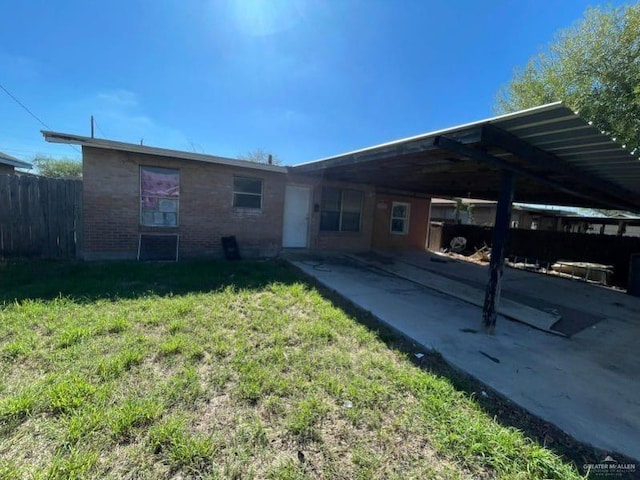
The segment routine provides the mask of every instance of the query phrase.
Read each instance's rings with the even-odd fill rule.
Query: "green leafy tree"
[[[34,159],[33,163],[39,174],[46,177],[62,179],[82,179],[82,165],[81,161],[76,160],[69,158],[55,158],[43,156],[38,156]]]
[[[237,156],[239,159],[244,160],[251,161],[259,163],[269,163],[269,156],[271,155],[273,165],[281,165],[281,160],[275,155],[273,155],[261,148],[250,150],[245,154]]]
[[[631,149],[640,148],[640,2],[632,5],[611,9],[590,8],[585,11],[584,18],[568,29],[560,31],[553,42],[543,51],[529,60],[525,67],[516,69],[512,80],[498,92],[496,110],[500,113],[506,113],[560,100],[589,120],[600,129]]]
[[[468,223],[472,225],[475,224],[475,219],[473,215],[474,205],[470,203],[466,203],[460,198],[455,198],[456,205],[455,209],[455,213],[456,223],[460,222],[460,216],[461,212],[467,212],[468,219]]]

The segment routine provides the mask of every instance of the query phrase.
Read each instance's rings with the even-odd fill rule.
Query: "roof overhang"
[[[381,189],[394,189],[446,197],[467,197],[491,200],[498,200],[502,170],[508,170],[516,173],[515,202],[581,206],[640,211],[640,160],[628,149],[620,145],[561,103],[547,105],[400,140],[291,167],[294,172],[321,175],[327,179],[372,184]]]
[[[282,166],[272,165],[249,161],[229,158],[161,148],[102,139],[49,131],[42,131],[43,136],[47,142],[56,143],[74,144],[88,147],[137,153],[167,157],[174,159],[188,160],[209,163],[281,173],[287,173],[287,168]]]
[[[4,153],[0,152],[0,164],[12,166],[18,168],[29,169],[33,168],[32,164],[20,160],[14,157]]]

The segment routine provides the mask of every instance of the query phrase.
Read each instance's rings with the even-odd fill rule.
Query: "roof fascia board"
[[[153,155],[217,164],[268,171],[279,173],[285,173],[289,170],[287,167],[257,163],[248,161],[182,151],[113,141],[60,133],[49,131],[41,131],[47,142],[56,143],[76,144],[85,147],[106,149]]]
[[[25,162],[5,153],[0,152],[0,163],[20,168],[30,169],[33,168],[33,165],[27,162]]]
[[[18,168],[31,169],[33,168],[33,165],[23,161],[7,159],[3,157],[0,157],[0,164],[3,164],[11,166]]]
[[[422,140],[441,135],[451,135],[455,132],[466,129],[480,126],[487,123],[510,120],[524,117],[533,113],[539,113],[560,108],[566,108],[561,101],[551,103],[515,112],[505,114],[451,127],[430,132],[385,143],[332,156],[296,165],[295,168],[321,162],[325,162],[329,160],[342,158],[348,156],[373,151],[385,147],[389,147],[403,144],[409,142]]]
[[[439,149],[434,144],[434,136],[431,135],[407,141],[408,142],[382,146],[346,154],[340,156],[322,160],[300,164],[292,167],[295,172],[308,173],[320,171],[333,167],[348,166],[390,157],[396,158]],[[451,137],[463,143],[478,143],[481,139],[481,131],[477,126],[463,131],[451,132]]]

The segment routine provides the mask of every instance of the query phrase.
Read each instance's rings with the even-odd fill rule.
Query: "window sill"
[[[180,226],[161,226],[157,225],[153,226],[149,225],[139,225],[139,231],[143,233],[146,232],[159,232],[174,233],[179,231]]]
[[[262,208],[237,207],[233,207],[233,212],[237,214],[248,215],[262,215],[263,211]]]
[[[319,236],[342,236],[340,237],[349,236],[358,236],[363,235],[361,231],[357,232],[347,231],[319,231]]]

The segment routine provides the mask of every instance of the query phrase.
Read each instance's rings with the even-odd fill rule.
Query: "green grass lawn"
[[[284,479],[319,478],[420,478],[551,478],[581,478],[571,466],[515,430],[502,427],[483,412],[468,395],[456,390],[448,381],[415,367],[404,352],[389,349],[379,336],[325,298],[291,267],[279,262],[243,263],[206,262],[171,264],[68,264],[26,262],[0,264],[0,478],[261,478]]]

